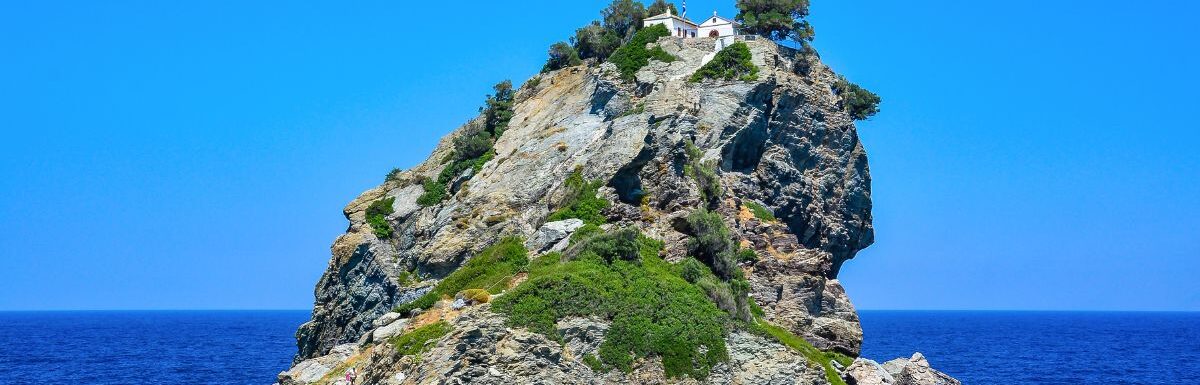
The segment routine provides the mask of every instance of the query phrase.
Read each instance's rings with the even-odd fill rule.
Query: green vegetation
[[[642,28],[644,18],[646,17],[646,10],[644,5],[641,1],[627,0],[614,0],[601,13],[606,28],[621,36],[626,36]]]
[[[604,365],[596,355],[592,354],[588,354],[583,357],[583,362],[590,368],[594,371],[599,372],[606,372]]]
[[[638,70],[648,65],[651,59],[667,62],[674,62],[677,58],[665,52],[659,45],[649,49],[645,48],[648,44],[656,42],[661,37],[671,36],[671,32],[663,25],[655,25],[640,30],[629,41],[614,52],[607,60],[617,66],[624,80],[633,80]]]
[[[385,182],[388,182],[395,181],[399,180],[399,176],[402,172],[401,170],[397,168],[393,168],[387,175],[385,178]]]
[[[565,317],[598,317],[612,322],[596,359],[583,358],[594,368],[600,370],[614,368],[629,372],[635,359],[652,356],[661,357],[667,377],[705,378],[714,364],[729,359],[723,338],[730,324],[728,316],[707,299],[704,292],[679,276],[676,267],[657,257],[663,243],[645,237],[635,230],[625,229],[591,236],[577,241],[567,255],[551,254],[534,261],[529,268],[529,280],[495,301],[492,309],[507,315],[511,325],[525,327],[558,339],[554,323]]]
[[[488,96],[481,110],[483,115],[482,124],[474,122],[468,124],[459,135],[454,138],[454,152],[450,155],[449,163],[443,169],[436,180],[426,181],[423,186],[426,192],[416,201],[423,207],[431,206],[440,203],[450,196],[448,188],[453,181],[467,169],[472,169],[477,174],[486,163],[495,157],[493,148],[495,141],[506,130],[513,115],[513,91],[511,81],[505,80],[493,86],[495,94]]]
[[[558,42],[551,45],[549,52],[549,57],[542,70],[543,73],[565,68],[580,65],[582,61],[577,50],[569,44],[565,42]]]
[[[733,235],[725,225],[720,214],[701,208],[691,213],[686,219],[691,237],[688,241],[689,253],[707,266],[697,278],[688,280],[695,282],[710,298],[717,306],[741,321],[751,319],[747,303],[750,284],[744,279],[744,273],[738,265],[738,257]]]
[[[510,236],[483,250],[465,264],[443,279],[431,291],[414,301],[397,307],[394,311],[406,315],[414,309],[430,309],[442,296],[451,297],[467,289],[482,289],[494,294],[503,291],[516,273],[525,268],[528,263],[528,252],[525,248],[523,239]]]
[[[752,331],[774,338],[782,344],[791,348],[804,355],[807,359],[820,365],[824,370],[828,381],[834,385],[847,385],[832,366],[832,361],[837,361],[844,366],[848,366],[853,362],[853,358],[836,352],[821,351],[802,338],[781,327],[769,323],[757,317],[751,327]]]
[[[606,59],[621,46],[624,35],[603,27],[599,21],[594,21],[590,24],[575,31],[575,36],[571,38],[572,44],[582,59],[589,59],[594,58],[601,61]]]
[[[771,210],[756,202],[750,201],[744,201],[744,205],[757,219],[768,222],[778,221]]]
[[[736,5],[739,11],[735,19],[742,24],[742,30],[746,33],[758,35],[775,40],[791,39],[808,47],[808,42],[811,42],[815,34],[811,24],[805,19],[809,14],[809,0],[738,0]]]
[[[849,81],[843,77],[839,77],[838,81],[833,86],[834,93],[842,97],[842,107],[849,113],[851,117],[857,120],[866,120],[880,111],[878,106],[881,101],[880,97],[856,84]]]
[[[678,15],[679,13],[673,3],[669,3],[664,0],[655,0],[648,8],[646,14],[647,17],[656,16],[665,13],[669,10],[673,15]]]
[[[756,263],[759,259],[757,253],[752,249],[740,249],[737,254],[737,258],[738,262],[743,263]]]
[[[432,348],[432,344],[452,330],[452,327],[444,321],[434,323],[425,325],[398,336],[392,337],[389,341],[396,349],[401,356],[419,355]]]
[[[685,144],[685,150],[687,157],[687,162],[684,166],[684,174],[692,178],[696,183],[700,191],[702,199],[709,204],[710,208],[718,205],[721,194],[720,180],[716,172],[716,162],[711,160],[706,162],[702,161],[703,154],[700,149],[690,142]]]
[[[381,239],[391,238],[393,230],[390,224],[386,219],[386,216],[394,213],[393,204],[396,198],[391,197],[373,202],[366,208],[366,220],[373,230],[375,236]]]
[[[708,79],[715,79],[753,81],[757,80],[759,68],[752,63],[752,56],[748,46],[743,42],[736,42],[717,53],[713,59],[695,72],[688,82],[698,82]]]
[[[605,199],[597,196],[599,187],[604,184],[600,181],[587,181],[583,178],[581,169],[577,168],[565,181],[567,193],[562,207],[551,214],[547,220],[551,222],[574,218],[582,219],[586,224],[600,225],[605,223],[607,219],[601,212],[611,204]]]

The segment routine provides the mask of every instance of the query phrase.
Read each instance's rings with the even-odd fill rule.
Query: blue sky
[[[341,4],[308,2],[176,1],[36,2],[0,4],[0,264],[0,309],[309,309],[315,282],[327,264],[330,242],[347,227],[340,208],[359,193],[379,183],[391,167],[410,167],[425,158],[440,137],[474,115],[490,85],[506,77],[520,83],[541,68],[547,46],[597,16],[605,2],[480,2],[452,12],[435,3],[370,1]],[[846,265],[842,278],[857,306],[868,309],[1200,310],[1200,152],[1196,151],[1200,128],[1190,113],[1198,105],[1197,3],[1183,1],[1007,2],[814,0],[815,45],[828,65],[884,97],[883,113],[859,125],[873,171],[877,244]],[[732,1],[691,1],[690,14],[733,13]],[[458,31],[434,17],[452,13],[478,30]]]

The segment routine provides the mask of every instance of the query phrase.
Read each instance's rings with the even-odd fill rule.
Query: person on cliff
[[[357,378],[357,367],[353,367],[346,371],[345,375],[345,379],[348,384],[353,384],[355,379]]]

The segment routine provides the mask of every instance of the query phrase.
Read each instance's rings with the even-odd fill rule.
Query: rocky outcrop
[[[889,361],[882,365],[874,361],[859,358],[845,370],[844,374],[846,382],[851,385],[961,385],[959,381],[945,374],[931,368],[928,362],[921,353],[915,353],[912,357],[907,359],[901,358]]]
[[[512,120],[494,145],[495,159],[453,181],[447,201],[427,207],[416,204],[424,181],[439,176],[462,128],[444,139],[427,161],[360,195],[343,210],[351,226],[333,245],[331,261],[317,286],[313,318],[297,332],[299,353],[285,380],[300,384],[312,377],[295,371],[334,356],[362,368],[359,383],[674,383],[694,380],[667,379],[653,357],[638,363],[632,373],[594,372],[583,360],[602,340],[608,326],[598,320],[570,319],[558,323],[562,342],[526,330],[507,328],[503,317],[489,311],[489,305],[453,308],[445,304],[407,321],[410,314],[388,314],[397,305],[412,302],[481,249],[506,236],[522,236],[533,254],[559,250],[583,221],[544,222],[563,201],[567,176],[577,170],[587,179],[605,182],[599,193],[612,204],[603,212],[612,226],[632,226],[665,243],[664,258],[673,262],[688,256],[687,238],[678,221],[703,206],[722,214],[740,245],[757,253],[758,261],[743,264],[752,298],[763,310],[763,317],[822,348],[857,357],[863,334],[854,308],[837,278],[840,266],[873,241],[869,168],[852,119],[839,107],[839,99],[830,88],[838,77],[812,54],[803,54],[768,41],[747,41],[760,72],[758,80],[691,83],[686,80],[714,50],[714,40],[665,38],[656,43],[680,60],[668,63],[654,61],[638,73],[635,81],[623,81],[612,64],[589,64],[546,73],[517,90]],[[731,359],[714,367],[705,382],[757,384],[824,384],[824,370],[774,340],[735,330],[726,338]],[[399,356],[386,340],[420,325],[432,317],[448,321],[454,330],[419,357]],[[394,196],[393,214],[386,218],[395,235],[380,240],[366,223],[364,211],[372,202]],[[697,161],[716,165],[721,187],[717,196],[704,196],[685,170]],[[776,219],[759,219],[748,213],[746,202],[757,202],[773,212]],[[360,349],[352,356],[336,355],[335,348],[351,342]],[[691,159],[690,147],[698,148],[701,159]],[[412,281],[413,272],[426,281]]]

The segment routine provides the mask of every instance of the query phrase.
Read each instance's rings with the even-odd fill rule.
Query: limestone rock
[[[576,230],[584,225],[583,221],[579,219],[568,219],[563,221],[550,222],[543,225],[526,241],[526,246],[530,251],[535,253],[545,251],[566,238]]]

